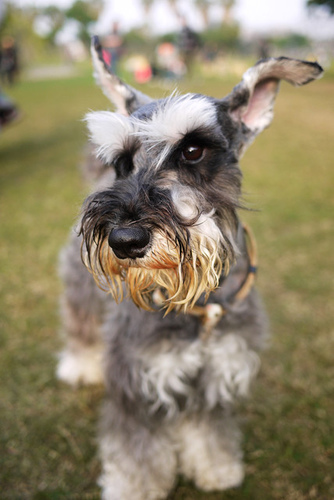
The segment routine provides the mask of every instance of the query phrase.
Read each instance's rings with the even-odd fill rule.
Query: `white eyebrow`
[[[177,96],[173,95],[168,99],[160,103],[150,119],[143,121],[136,119],[131,120],[137,127],[135,135],[141,138],[142,142],[146,143],[150,149],[158,145],[162,145],[162,150],[159,155],[159,159],[156,167],[160,166],[165,159],[172,148],[172,146],[182,139],[186,134],[200,128],[205,128],[212,127],[217,123],[216,118],[216,109],[213,103],[208,100],[205,96],[199,96],[192,94],[188,94],[181,96]]]
[[[204,96],[197,96],[193,94],[187,94],[179,97],[172,96],[158,105],[151,118],[146,121],[142,121],[139,119],[132,119],[133,123],[138,125],[138,130],[135,135],[143,137],[148,141],[157,142],[165,141],[173,144],[181,139],[187,133],[198,128],[211,126],[216,123],[216,107]]]
[[[160,146],[159,156],[155,166],[157,168],[162,164],[175,144],[183,138],[186,134],[199,128],[207,128],[216,125],[216,107],[204,96],[199,96],[192,94],[177,96],[173,93],[169,98],[157,104],[156,110],[148,120],[141,120],[132,116],[126,117],[115,112],[105,111],[90,112],[86,116],[86,120],[92,142],[97,146],[97,155],[106,162],[111,162],[117,153],[133,142],[138,138],[150,149]]]
[[[135,136],[136,124],[128,118],[120,114],[108,111],[89,112],[85,118],[92,142],[97,146],[97,155],[103,160],[107,162],[111,162],[116,153],[120,151],[131,142],[131,136],[135,142]]]

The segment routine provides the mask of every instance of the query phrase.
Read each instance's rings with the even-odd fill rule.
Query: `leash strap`
[[[257,255],[257,249],[255,237],[251,229],[247,224],[243,224],[243,228],[246,239],[247,251],[249,262],[248,272],[246,278],[238,292],[235,295],[235,300],[242,300],[247,297],[254,284],[255,280],[255,276],[257,271],[258,262]]]

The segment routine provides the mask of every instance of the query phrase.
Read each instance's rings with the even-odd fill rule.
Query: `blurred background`
[[[190,73],[190,66],[196,66],[196,72],[206,76],[241,73],[248,57],[264,57],[283,53],[297,57],[316,58],[327,67],[331,64],[333,53],[334,21],[332,0],[283,0],[279,2],[260,0],[127,0],[120,1],[90,0],[0,0],[0,28],[2,55],[1,74],[5,75],[9,52],[15,53],[15,76],[21,75],[28,79],[67,75],[80,72],[80,64],[88,60],[90,35],[95,34],[101,35],[113,53],[114,65],[121,59],[123,68],[133,73],[140,82],[147,81],[157,76],[180,78]]]
[[[258,240],[260,267],[257,284],[267,306],[271,322],[272,340],[262,358],[262,370],[250,401],[241,404],[247,479],[240,489],[222,493],[203,494],[181,478],[169,500],[309,500],[329,500],[334,498],[334,329],[334,260],[334,190],[334,0],[94,0],[0,0],[0,411],[0,498],[5,500],[90,499],[100,498],[96,482],[99,472],[95,435],[103,387],[71,389],[55,380],[56,357],[61,345],[58,305],[62,287],[57,274],[58,256],[90,187],[90,179],[84,176],[87,135],[83,118],[88,109],[107,109],[111,106],[93,81],[88,42],[92,34],[100,35],[112,69],[133,86],[154,97],[163,97],[175,89],[223,97],[239,82],[244,71],[262,57],[281,55],[319,61],[325,68],[325,77],[298,90],[283,83],[276,103],[274,123],[258,138],[242,160],[245,205],[254,210],[239,214],[252,226]]]

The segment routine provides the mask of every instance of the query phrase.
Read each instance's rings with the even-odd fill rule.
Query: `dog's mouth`
[[[103,239],[97,240],[86,238],[83,247],[83,260],[102,289],[109,290],[117,301],[121,301],[126,290],[136,305],[144,309],[152,310],[152,298],[155,290],[160,289],[166,299],[163,305],[167,312],[173,309],[182,310],[193,307],[202,294],[207,295],[219,285],[221,273],[228,273],[229,264],[233,258],[233,247],[216,224],[207,217],[203,222],[189,227],[189,231],[172,231],[167,228],[154,229],[144,224],[129,224],[112,228]]]
[[[176,269],[183,263],[192,259],[190,250],[188,255],[184,252],[185,245],[182,246],[181,237],[173,239],[161,230],[152,231],[141,225],[136,224],[114,228],[110,231],[108,239],[108,259],[114,262],[120,270],[120,274],[124,274],[124,271],[130,268],[140,268],[149,271]],[[115,264],[111,267],[115,268]]]
[[[109,259],[114,260],[122,271],[126,270],[130,268],[141,268],[150,271],[173,269],[177,269],[183,259],[180,255],[175,244],[168,240],[158,234],[143,237],[140,243],[136,241],[129,244],[118,247],[113,244],[113,236],[109,236],[108,242],[109,246]]]
[[[143,244],[146,240],[146,245],[139,247],[137,243],[131,246],[131,251],[118,248],[111,247],[110,242],[114,245],[113,236],[107,238],[100,247],[96,247],[88,262],[89,267],[100,287],[106,290],[110,290],[116,301],[122,300],[124,291],[123,284],[136,305],[144,309],[152,310],[152,294],[157,289],[161,289],[166,300],[162,305],[168,313],[171,309],[184,310],[188,307],[192,307],[203,293],[208,294],[219,285],[219,278],[226,261],[226,256],[215,247],[202,246],[200,241],[196,247],[194,243],[186,254],[181,255],[176,243],[168,239],[162,233],[157,233],[149,238],[141,232],[140,239]],[[116,236],[121,235],[123,240],[124,234],[120,233]]]

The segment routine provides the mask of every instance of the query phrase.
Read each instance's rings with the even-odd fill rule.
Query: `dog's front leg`
[[[92,384],[101,382],[103,378],[102,371],[102,342],[100,328],[106,304],[108,299],[107,295],[98,288],[92,276],[87,271],[81,260],[80,254],[81,240],[74,230],[66,247],[62,250],[60,258],[60,273],[64,286],[64,290],[61,300],[62,333],[65,345],[59,356],[59,360],[57,368],[57,377],[61,380],[72,385],[82,384]],[[109,308],[114,306],[109,298]]]
[[[180,464],[181,472],[189,479],[193,480],[197,487],[204,491],[222,490],[238,486],[242,483],[244,476],[244,470],[240,445],[240,432],[232,418],[222,416],[220,412],[217,414],[208,412],[201,415],[190,417],[182,423],[179,429],[180,457]]]
[[[100,437],[100,451],[102,462],[102,473],[99,480],[99,484],[102,489],[102,500],[153,500],[164,499],[173,486],[177,472],[177,460],[175,446],[169,435],[168,427],[161,426],[157,427],[152,423],[139,421],[133,413],[125,411],[111,400],[107,400],[104,406]]]

